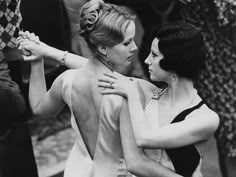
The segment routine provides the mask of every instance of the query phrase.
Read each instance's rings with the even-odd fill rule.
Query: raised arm
[[[31,62],[31,70],[29,88],[29,101],[32,111],[33,112],[35,116],[41,117],[46,116],[55,116],[62,110],[65,105],[64,101],[63,101],[61,92],[62,86],[63,78],[66,73],[64,73],[57,77],[55,81],[53,83],[49,91],[47,91],[46,86],[44,71],[43,61],[42,59],[40,60],[36,60]]]
[[[120,119],[120,130],[123,149],[125,159],[128,171],[137,176],[142,177],[179,177],[181,176],[177,174],[171,170],[163,166],[144,155],[142,150],[137,147],[135,142],[133,133],[129,118],[129,113],[128,108],[127,101],[128,100],[124,99],[121,110]]]

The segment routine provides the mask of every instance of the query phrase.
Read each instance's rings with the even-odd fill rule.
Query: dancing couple
[[[130,14],[122,7],[100,1],[92,0],[85,4],[80,11],[80,26],[79,33],[86,41],[93,54],[92,58],[86,58],[53,48],[42,42],[33,33],[21,32],[18,39],[19,49],[23,52],[25,61],[31,60],[31,70],[29,90],[29,98],[31,109],[35,116],[40,117],[51,115],[56,116],[67,104],[71,112],[71,121],[75,134],[75,143],[69,155],[65,168],[64,177],[93,177],[144,176],[149,177],[153,176],[168,177],[189,176],[198,177],[202,176],[201,169],[201,162],[208,143],[218,126],[219,122],[218,115],[208,107],[197,93],[194,84],[205,64],[204,42],[200,31],[194,26],[188,23],[178,22],[162,25],[154,30],[150,53],[145,62],[149,67],[150,79],[161,84],[160,88],[147,81],[124,76],[116,72],[117,68],[129,66],[137,47],[134,41],[135,33],[135,17]],[[71,68],[57,77],[49,90],[47,92],[44,74],[43,57],[50,57]]]

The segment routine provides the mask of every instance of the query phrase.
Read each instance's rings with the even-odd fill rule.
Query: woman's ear
[[[104,46],[98,46],[98,51],[105,56],[107,56],[107,48]]]

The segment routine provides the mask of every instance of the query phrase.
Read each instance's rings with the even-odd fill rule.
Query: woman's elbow
[[[206,140],[210,139],[211,137],[216,131],[219,125],[219,118],[217,114],[216,116],[211,118],[211,121],[208,122],[210,122],[209,124],[205,129],[205,131],[203,131],[203,138],[204,136]]]
[[[142,157],[140,153],[141,149],[140,151],[136,151],[134,150],[133,152],[125,153],[125,160],[126,166],[128,171],[131,172],[131,173],[136,171],[139,166],[138,163],[139,165],[140,160]]]
[[[42,118],[46,117],[50,117],[52,116],[45,111],[42,111],[37,108],[38,107],[33,108],[31,107],[32,116],[35,118],[39,119]]]
[[[42,114],[36,109],[31,109],[32,114],[34,118],[41,118],[42,116]]]
[[[138,171],[136,170],[140,170],[138,169],[140,168],[138,164],[138,160],[136,159],[137,160],[130,161],[126,161],[126,165],[127,169],[130,173],[134,174]]]
[[[142,148],[144,148],[146,145],[144,141],[139,139],[136,141],[136,143],[137,147]]]
[[[142,148],[144,148],[148,146],[147,142],[148,144],[148,141],[147,141],[145,136],[138,136],[140,137],[136,137],[135,139],[137,147]]]
[[[134,165],[131,163],[126,163],[126,167],[129,172],[132,173],[133,173],[134,169]]]

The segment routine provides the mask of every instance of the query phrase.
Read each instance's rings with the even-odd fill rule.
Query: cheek
[[[159,62],[155,61],[154,61],[152,65],[153,71],[156,73],[158,73],[160,70]]]
[[[124,56],[123,58],[122,53],[115,51],[117,52],[114,52],[113,51],[112,56],[111,60],[113,64],[118,65],[122,65],[124,62],[124,58],[123,60]]]
[[[118,55],[119,60],[124,62],[126,60],[127,56],[127,51],[125,50],[121,50],[117,52],[116,55],[117,57]]]
[[[168,75],[168,73],[160,67],[159,62],[155,62],[157,63],[154,63],[152,69],[153,73],[153,77],[155,77],[162,80],[163,78],[165,80]]]

